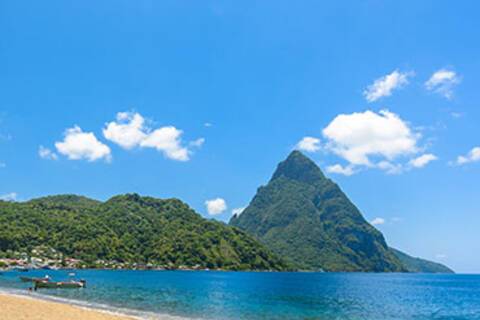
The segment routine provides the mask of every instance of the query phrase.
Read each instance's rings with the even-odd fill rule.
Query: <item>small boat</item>
[[[22,267],[16,267],[12,270],[20,272],[28,272],[29,270],[28,268]]]
[[[61,289],[66,289],[85,288],[86,286],[86,281],[84,280],[77,281],[55,282],[42,280],[40,281],[34,281],[34,289],[37,290],[37,288]]]
[[[21,276],[19,277],[22,282],[28,282],[45,281],[49,281],[50,279],[49,275],[42,278],[38,278],[30,277]]]

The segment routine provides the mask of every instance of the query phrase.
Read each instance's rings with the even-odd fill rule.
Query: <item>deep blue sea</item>
[[[402,319],[480,319],[480,275],[381,274],[351,273],[287,273],[156,271],[116,271],[76,270],[77,278],[83,278],[88,281],[86,289],[61,290],[57,289],[41,290],[34,294],[45,298],[72,302],[78,304],[136,315],[148,319],[168,319],[172,317],[203,319],[326,319],[369,319],[373,320]],[[48,273],[54,280],[67,280],[69,271],[31,271],[27,273],[7,272],[0,276],[0,290],[27,294],[29,284],[19,282],[18,275],[43,276]]]

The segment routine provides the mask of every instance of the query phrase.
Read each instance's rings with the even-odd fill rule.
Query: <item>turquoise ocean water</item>
[[[343,273],[271,273],[249,272],[200,272],[178,271],[118,271],[76,270],[77,277],[88,280],[87,289],[71,290],[39,290],[35,295],[50,299],[65,301],[87,306],[136,315],[146,319],[165,319],[177,317],[191,319],[315,319],[369,319],[373,320],[402,319],[480,319],[480,275],[381,274]],[[41,276],[48,274],[55,280],[65,280],[71,271],[32,271],[27,273],[9,272],[0,276],[0,290],[27,295],[28,284],[19,282],[18,275]]]

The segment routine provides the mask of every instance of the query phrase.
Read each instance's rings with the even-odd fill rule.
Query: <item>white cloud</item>
[[[354,174],[355,172],[353,168],[354,167],[350,165],[346,166],[345,167],[339,164],[335,164],[335,165],[328,166],[326,167],[326,171],[329,173],[341,174],[346,176],[350,176]]]
[[[296,146],[296,149],[303,151],[311,152],[315,152],[319,150],[320,148],[320,139],[312,137],[306,136],[299,141]]]
[[[217,215],[223,213],[226,209],[227,211],[227,206],[225,200],[221,198],[218,198],[214,199],[205,201],[206,208],[209,215]]]
[[[191,146],[199,148],[200,147],[205,143],[205,139],[204,138],[200,138],[195,140],[189,143]]]
[[[468,163],[473,162],[480,161],[480,147],[474,147],[474,148],[470,150],[468,154],[464,156],[458,156],[457,159],[456,163],[459,165],[467,164]]]
[[[436,156],[432,154],[424,154],[420,156],[413,159],[409,161],[409,164],[413,167],[417,168],[421,168],[427,165],[429,162],[434,161],[438,159],[437,156]]]
[[[381,225],[386,223],[384,222],[386,222],[384,218],[378,217],[374,219],[369,223],[375,226],[376,225]]]
[[[376,165],[376,167],[384,171],[388,174],[394,175],[396,174],[400,174],[403,172],[403,168],[404,169],[402,164],[394,163],[387,161],[384,160],[379,162]]]
[[[435,255],[436,259],[444,259],[448,257],[446,254],[440,253]]]
[[[61,142],[56,142],[55,146],[58,152],[66,156],[71,160],[78,160],[85,159],[91,162],[101,159],[104,159],[108,161],[111,159],[111,152],[109,147],[98,140],[92,132],[83,132],[81,128],[77,126],[75,126],[66,130],[64,140]]]
[[[117,144],[126,149],[130,149],[139,145],[147,136],[144,125],[145,121],[143,117],[139,113],[123,112],[118,112],[116,118],[116,120],[106,124],[106,126],[103,130],[103,134],[105,138]]]
[[[453,90],[454,86],[460,83],[460,77],[454,71],[446,69],[441,69],[432,74],[429,80],[425,82],[425,86],[427,90],[435,92],[443,96],[448,99],[451,99],[453,96]]]
[[[137,147],[154,148],[163,153],[167,158],[179,161],[188,161],[191,151],[185,146],[183,146],[181,138],[183,131],[173,126],[169,126],[161,127],[157,129],[153,129],[147,126],[144,117],[138,113],[126,112],[121,112],[116,115],[116,120],[106,124],[106,126],[103,131],[105,138],[119,145],[125,149],[131,149]],[[205,141],[203,137],[191,142],[189,146],[196,147],[201,147]]]
[[[380,157],[390,161],[398,157],[413,154],[418,151],[417,142],[420,134],[415,134],[406,122],[402,120],[399,116],[387,110],[383,110],[377,113],[368,110],[362,113],[342,114],[338,115],[323,131],[323,135],[328,139],[327,148],[353,165],[362,165],[371,167],[375,167],[370,158],[373,157]]]
[[[367,88],[363,93],[365,97],[368,102],[373,102],[383,97],[390,96],[394,90],[402,87],[408,84],[408,78],[413,76],[413,72],[408,72],[402,73],[396,70],[391,73],[387,75],[375,80],[374,83],[367,87]]]
[[[232,215],[234,216],[238,216],[247,208],[245,207],[242,207],[238,208],[234,208],[232,211]]]
[[[39,156],[43,159],[52,160],[58,160],[58,156],[56,153],[49,149],[43,146],[40,146],[38,152]]]
[[[402,221],[403,221],[403,219],[399,217],[393,217],[389,219],[380,217],[377,217],[370,221],[370,224],[375,226],[378,225],[393,225]]]
[[[7,201],[16,201],[17,199],[17,193],[13,192],[6,194],[0,196],[0,200]]]
[[[161,152],[163,152],[166,157],[174,160],[183,161],[189,161],[189,150],[181,145],[181,139],[182,131],[172,126],[168,126],[157,129],[150,133],[140,144],[141,147],[151,147],[156,149]]]

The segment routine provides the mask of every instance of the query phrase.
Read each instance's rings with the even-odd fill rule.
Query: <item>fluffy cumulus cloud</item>
[[[245,207],[241,207],[237,208],[234,208],[232,211],[232,215],[234,216],[238,216],[247,208]]]
[[[391,160],[399,156],[412,154],[418,151],[417,144],[418,134],[415,134],[406,122],[402,120],[399,116],[386,110],[383,110],[378,113],[370,111],[366,111],[362,113],[342,114],[337,116],[323,131],[323,135],[328,139],[327,147],[333,152],[346,160],[353,165],[357,165],[374,166],[370,157],[381,157]]]
[[[2,195],[0,195],[0,200],[7,201],[16,201],[17,199],[17,193],[13,192],[10,193]]]
[[[181,161],[189,161],[189,150],[181,145],[181,139],[182,131],[172,126],[168,126],[157,129],[150,133],[148,135],[140,144],[141,147],[149,147],[154,148],[161,152],[163,152],[165,156],[171,159]]]
[[[105,138],[117,144],[123,148],[128,149],[133,148],[137,146],[145,139],[146,135],[144,126],[145,122],[144,118],[138,113],[121,112],[116,115],[116,120],[106,124],[106,126],[103,130],[103,134]]]
[[[428,153],[429,154],[424,154],[420,156],[410,160],[409,163],[412,167],[419,168],[425,167],[427,164],[438,159],[434,154]]]
[[[68,159],[73,160],[80,160],[85,159],[91,162],[102,159],[109,161],[111,158],[111,151],[109,147],[98,140],[92,132],[83,132],[81,128],[77,126],[66,130],[64,140],[55,143],[55,147],[60,154],[67,156]]]
[[[125,149],[131,149],[136,147],[153,148],[164,154],[167,158],[179,161],[188,161],[191,151],[188,147],[183,145],[181,137],[183,133],[182,131],[173,126],[169,126],[161,127],[157,129],[153,129],[146,125],[144,117],[138,113],[126,112],[121,112],[117,114],[116,120],[106,124],[103,130],[104,137]],[[205,141],[202,137],[190,143],[191,147],[201,147]]]
[[[349,165],[345,166],[343,166],[339,164],[335,164],[335,165],[328,166],[326,167],[326,171],[329,173],[342,174],[340,175],[350,176],[354,174],[355,172],[353,166]]]
[[[417,156],[422,149],[418,145],[421,135],[409,126],[410,125],[396,114],[386,110],[375,112],[368,110],[363,112],[348,114],[341,114],[334,118],[322,132],[325,141],[323,149],[344,159],[347,163],[346,165],[338,164],[327,166],[326,172],[349,176],[359,172],[363,168],[376,168],[382,170],[388,174],[399,174],[412,169],[425,167],[429,163],[437,159],[435,155],[428,153]]]
[[[370,223],[375,226],[376,225],[381,225],[386,223],[384,222],[386,222],[384,218],[378,217],[374,219],[370,222]]]
[[[320,150],[321,146],[320,145],[320,139],[313,137],[306,136],[299,141],[296,146],[296,149],[303,151],[310,152],[315,152],[319,150]]]
[[[453,89],[456,85],[460,83],[460,78],[455,71],[450,70],[446,69],[441,69],[432,74],[429,80],[425,82],[425,86],[427,90],[438,93],[448,99],[451,99],[453,96]]]
[[[38,151],[38,155],[43,159],[52,160],[58,160],[58,155],[54,152],[48,148],[44,147],[45,146],[40,146]]]
[[[395,89],[398,89],[408,84],[409,77],[413,76],[413,72],[407,72],[403,73],[396,70],[391,73],[380,78],[375,80],[373,84],[369,85],[363,93],[365,97],[368,102],[373,102],[383,97],[390,96]]]
[[[467,164],[467,163],[480,161],[480,147],[473,147],[475,148],[471,149],[467,155],[458,156],[456,162],[456,164],[461,165]]]
[[[217,215],[222,213],[227,210],[227,205],[224,199],[220,198],[215,198],[217,199],[213,199],[205,201],[205,205],[207,209],[208,214],[211,215]]]

